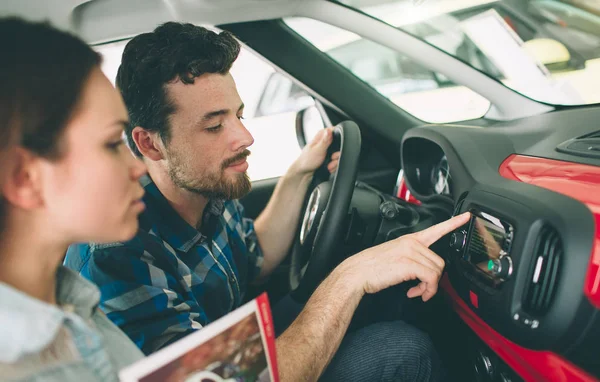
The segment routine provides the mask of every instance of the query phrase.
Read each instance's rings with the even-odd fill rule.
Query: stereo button
[[[489,260],[487,267],[488,272],[494,276],[502,279],[506,279],[512,275],[513,269],[512,259],[508,256],[504,256],[496,259]]]
[[[453,232],[450,238],[450,247],[455,250],[458,251],[462,250],[464,248],[466,241],[467,234],[465,230],[461,231]]]

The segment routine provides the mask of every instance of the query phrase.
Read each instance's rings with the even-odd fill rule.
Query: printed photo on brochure
[[[120,374],[121,382],[279,382],[275,354],[274,332],[271,313],[267,295],[262,295],[220,319],[171,345],[122,370]]]

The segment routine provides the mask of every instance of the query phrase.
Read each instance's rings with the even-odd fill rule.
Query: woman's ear
[[[150,132],[143,128],[137,125],[132,131],[132,137],[139,151],[142,155],[150,160],[154,161],[158,161],[164,159],[163,151],[163,146],[158,133]]]
[[[20,208],[29,210],[42,207],[44,202],[41,190],[41,159],[26,149],[19,147],[13,151],[10,159],[1,165],[6,166],[4,180],[2,187],[2,194],[9,203]]]

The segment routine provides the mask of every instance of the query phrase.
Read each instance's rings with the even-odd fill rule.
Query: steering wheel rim
[[[304,203],[305,210],[300,219],[299,228],[295,236],[291,254],[290,280],[291,295],[297,302],[305,302],[334,266],[335,253],[336,247],[342,240],[344,219],[347,215],[353,193],[356,180],[361,144],[360,130],[357,124],[352,121],[345,121],[333,127],[334,142],[339,141],[340,149],[340,155],[338,167],[331,180],[317,184],[313,183],[307,192]]]

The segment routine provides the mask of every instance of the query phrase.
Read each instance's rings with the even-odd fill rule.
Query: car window
[[[422,0],[341,0],[347,5],[414,35],[460,59],[500,81],[505,85],[531,98],[547,103],[561,105],[580,105],[600,102],[600,4],[597,0]]]
[[[578,7],[573,4],[569,4],[562,1],[552,0],[533,0],[530,5],[532,12],[536,12],[540,17],[545,19],[548,24],[555,24],[569,30],[581,32],[583,38],[590,38],[594,41],[600,34],[600,7],[597,2],[598,9],[595,14],[591,10],[587,10],[583,7]]]
[[[467,87],[457,85],[441,74],[430,70],[412,60],[403,54],[347,31],[316,20],[305,18],[286,18],[285,23],[300,35],[349,70],[360,79],[368,84],[392,102],[421,120],[431,123],[445,123],[480,118],[489,110],[490,102]],[[425,24],[414,28],[427,35],[430,31]],[[493,65],[481,58],[481,65]],[[474,49],[465,45],[456,49]],[[445,43],[453,44],[452,38]]]
[[[252,154],[248,158],[249,165],[248,174],[252,181],[278,177],[284,174],[293,161],[297,158],[301,150],[297,140],[295,129],[296,109],[283,107],[277,104],[281,98],[271,94],[282,91],[279,85],[273,82],[274,78],[283,78],[289,88],[295,86],[296,92],[302,92],[303,102],[303,108],[314,104],[314,100],[303,90],[292,84],[291,80],[277,73],[273,66],[251,51],[242,47],[240,54],[232,68],[231,73],[235,81],[240,95],[245,105],[244,118],[243,122],[253,136],[255,141],[250,150]],[[123,51],[127,41],[122,41],[114,43],[99,45],[94,47],[103,57],[102,70],[114,84]]]

